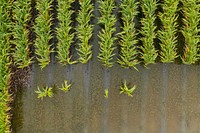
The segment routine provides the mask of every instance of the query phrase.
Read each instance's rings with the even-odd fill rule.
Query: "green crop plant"
[[[15,52],[13,52],[14,63],[20,68],[23,68],[29,66],[31,62],[31,58],[29,58],[29,44],[28,33],[29,35],[28,27],[28,23],[30,20],[30,14],[31,4],[31,0],[18,0],[13,2],[13,17],[15,21],[12,24],[12,30],[13,38],[12,42],[15,46]]]
[[[122,67],[127,68],[134,67],[136,70],[136,67],[135,67],[138,63],[137,59],[136,58],[138,53],[136,49],[136,45],[138,41],[136,38],[137,33],[136,33],[134,20],[136,16],[138,13],[137,9],[138,7],[138,2],[133,2],[133,0],[124,0],[120,5],[122,16],[123,25],[122,30],[119,34],[119,35],[121,39],[119,45],[120,43],[121,49],[120,47],[121,51],[120,58],[118,59],[118,63],[121,64]]]
[[[112,67],[113,65],[113,56],[115,55],[113,52],[115,48],[114,45],[116,38],[114,34],[114,33],[116,30],[115,26],[114,28],[116,22],[116,18],[114,14],[112,14],[112,13],[116,6],[113,0],[98,0],[99,4],[99,9],[101,17],[99,19],[99,24],[103,25],[104,28],[102,29],[98,35],[98,36],[100,40],[99,44],[100,46],[100,52],[98,56],[98,59],[102,62],[105,67]]]
[[[125,94],[131,97],[134,96],[132,94],[135,89],[136,89],[136,85],[135,84],[132,88],[128,88],[127,83],[126,85],[126,81],[124,81],[123,86],[120,87],[120,94],[124,93]]]
[[[58,52],[57,58],[61,64],[73,64],[77,62],[78,61],[72,61],[72,56],[70,52],[70,49],[72,45],[74,37],[74,33],[72,33],[72,25],[71,27],[72,22],[71,17],[73,13],[73,11],[69,8],[71,8],[71,4],[75,1],[73,0],[69,0],[65,1],[61,0],[58,0],[58,14],[57,16],[59,20],[59,26],[57,28],[57,36],[58,40],[57,49],[57,54]]]
[[[196,62],[199,58],[199,49],[200,35],[198,34],[200,30],[199,31],[198,25],[200,21],[200,15],[199,11],[200,9],[200,5],[198,4],[199,0],[189,0],[191,1],[185,0],[181,0],[183,4],[183,8],[182,9],[184,17],[183,22],[184,22],[184,26],[182,30],[183,36],[184,34],[185,41],[185,45],[184,56],[182,57],[183,63],[188,64],[192,64]]]
[[[105,89],[104,92],[104,96],[107,100],[109,93],[108,89]]]
[[[39,12],[39,13],[36,19],[36,23],[34,29],[35,27],[35,31],[37,35],[37,37],[35,43],[35,52],[37,56],[37,60],[39,61],[39,66],[40,64],[41,69],[48,65],[50,61],[50,53],[53,52],[50,48],[49,40],[53,37],[50,32],[50,28],[52,24],[51,22],[52,18],[52,15],[49,13],[52,5],[52,0],[37,0],[36,3],[36,8]]]
[[[11,96],[8,91],[9,86],[10,82],[10,75],[11,73],[9,68],[10,66],[9,60],[10,44],[10,33],[9,35],[10,29],[10,17],[9,19],[10,4],[8,0],[1,0],[0,3],[0,133],[8,133],[12,132],[10,130],[11,123],[10,120],[10,116],[9,111],[10,113],[10,107],[9,103],[12,101]]]
[[[161,56],[161,61],[165,63],[166,62],[173,62],[174,60],[177,56],[176,50],[177,42],[177,35],[176,37],[177,31],[177,19],[178,17],[176,13],[178,9],[179,0],[164,0],[162,6],[163,12],[159,14],[159,18],[160,18],[162,24],[162,28],[158,33],[159,40],[161,41],[160,45],[161,47],[160,58]]]
[[[71,84],[68,84],[68,81],[64,81],[64,84],[62,84],[62,87],[58,88],[61,90],[65,92],[65,93],[69,91],[71,86]]]
[[[92,47],[89,43],[89,39],[90,40],[92,36],[93,28],[94,26],[90,24],[90,20],[92,16],[93,8],[94,8],[92,2],[91,4],[91,0],[81,0],[79,1],[80,5],[80,9],[78,13],[77,18],[78,24],[76,28],[77,36],[78,40],[80,41],[77,49],[79,57],[79,61],[82,63],[87,63],[92,57]]]
[[[141,5],[144,16],[141,20],[142,27],[140,33],[141,33],[143,37],[141,38],[143,45],[141,48],[141,57],[144,61],[144,64],[147,65],[153,63],[155,63],[155,61],[158,55],[154,45],[154,40],[156,37],[156,31],[155,33],[156,28],[155,24],[156,16],[155,12],[157,8],[158,4],[157,5],[157,0],[142,0]]]
[[[53,88],[51,87],[45,87],[41,89],[38,87],[38,89],[34,92],[37,93],[38,97],[37,95],[37,98],[42,99],[45,97],[53,97]]]

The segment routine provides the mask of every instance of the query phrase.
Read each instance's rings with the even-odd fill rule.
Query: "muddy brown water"
[[[31,79],[28,88],[22,88],[17,94],[17,99],[15,102],[12,126],[14,133],[200,133],[200,67],[196,65],[159,64],[154,65],[150,65],[148,69],[138,66],[139,71],[123,69],[117,64],[112,68],[107,70],[103,68],[101,64],[97,62],[92,64],[91,62],[86,65],[79,64],[71,66],[64,67],[58,64],[50,64],[48,67],[41,71],[38,65],[32,65]],[[38,99],[35,91],[39,85],[39,87],[46,86],[44,85],[54,86],[54,94],[53,98],[45,98],[42,100]],[[121,85],[124,80],[126,80],[130,87],[137,84],[137,89],[133,92],[133,97],[119,94]],[[68,93],[64,93],[56,88],[56,86],[60,86],[65,79],[72,83],[72,88]],[[109,95],[108,99],[104,99],[104,89],[109,89]]]

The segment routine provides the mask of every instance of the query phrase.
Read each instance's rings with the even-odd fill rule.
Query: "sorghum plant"
[[[41,89],[38,87],[38,90],[34,92],[38,94],[37,98],[42,99],[45,97],[53,97],[53,88],[51,87],[45,87]]]
[[[37,56],[37,60],[39,61],[39,66],[40,64],[41,69],[45,67],[45,66],[49,64],[50,60],[50,53],[53,51],[50,48],[49,42],[52,37],[53,37],[50,32],[50,26],[52,25],[51,20],[52,20],[52,16],[49,12],[51,8],[52,2],[52,0],[37,0],[36,3],[36,8],[39,12],[38,17],[36,19],[35,31],[37,35],[37,37],[35,43],[35,52]]]
[[[68,81],[64,81],[64,84],[62,84],[62,87],[58,88],[61,90],[65,92],[65,93],[69,91],[72,85],[73,84],[69,84]]]
[[[123,93],[131,97],[134,96],[132,94],[135,89],[136,89],[136,85],[135,84],[132,88],[128,88],[127,83],[126,85],[126,81],[124,81],[123,86],[120,87],[121,91],[120,92],[121,95]]]
[[[81,0],[79,1],[80,5],[80,9],[78,13],[77,19],[78,23],[78,26],[76,27],[77,35],[78,38],[80,42],[79,42],[77,50],[78,52],[79,57],[79,61],[82,63],[87,63],[92,57],[92,49],[91,51],[92,46],[89,43],[89,41],[91,38],[92,37],[93,25],[90,24],[90,20],[92,16],[93,8],[94,8],[92,2],[91,4],[91,0]]]
[[[105,89],[104,92],[104,97],[107,99],[109,95],[109,93],[108,89]]]
[[[57,58],[59,61],[61,63],[65,65],[66,64],[72,64],[76,63],[76,61],[72,61],[72,56],[70,50],[70,48],[73,42],[74,37],[74,33],[72,33],[72,25],[71,27],[72,22],[71,17],[73,13],[73,11],[69,8],[71,8],[71,4],[75,1],[73,0],[69,0],[65,1],[61,0],[58,0],[58,12],[59,26],[57,28],[57,36],[58,40],[57,49],[57,54],[58,52]]]
[[[176,34],[177,30],[177,19],[178,17],[176,13],[177,11],[179,0],[164,0],[162,5],[163,11],[159,16],[162,23],[162,28],[158,33],[159,39],[161,42],[160,47],[161,45],[161,53],[160,51],[161,61],[164,62],[173,62],[174,60],[177,56],[176,50],[177,42],[177,38]]]
[[[102,62],[105,67],[111,67],[113,66],[113,62],[112,62],[114,54],[113,52],[115,48],[114,45],[114,41],[115,43],[116,38],[114,35],[114,33],[116,30],[115,26],[114,28],[116,21],[116,17],[112,13],[115,8],[115,4],[113,0],[98,0],[99,4],[100,12],[101,16],[99,19],[99,24],[103,25],[104,28],[101,30],[98,36],[100,40],[99,44],[100,46],[100,52],[98,56],[98,59]]]
[[[140,33],[141,33],[143,37],[141,38],[143,45],[141,48],[142,52],[141,53],[141,57],[144,61],[144,64],[147,65],[153,63],[155,63],[155,61],[158,55],[154,45],[154,40],[156,37],[156,31],[155,33],[156,28],[155,24],[156,16],[155,12],[157,8],[157,0],[142,0],[141,5],[144,16],[141,20],[142,27]]]
[[[9,67],[10,65],[9,61],[10,43],[9,41],[10,37],[9,30],[10,20],[9,16],[10,4],[8,0],[1,0],[0,3],[0,132],[3,133],[10,133],[10,115],[9,113],[10,109],[9,102],[12,100],[10,95],[8,91],[10,78],[10,71]]]
[[[136,33],[134,20],[136,16],[138,13],[137,8],[138,6],[138,2],[134,2],[133,0],[123,0],[120,5],[122,15],[122,19],[123,23],[122,30],[119,34],[120,36],[120,43],[119,43],[121,47],[120,48],[120,58],[118,59],[118,63],[121,64],[122,67],[127,68],[133,67],[136,68],[135,66],[139,63],[138,62],[136,58],[138,53],[136,49],[136,45],[138,41],[136,38],[137,33]]]
[[[185,0],[181,0],[183,4],[183,8],[182,9],[184,17],[183,22],[184,22],[184,26],[182,30],[183,36],[184,34],[185,41],[185,45],[184,56],[182,57],[183,63],[188,64],[192,64],[196,62],[199,58],[199,49],[200,35],[197,33],[200,31],[198,25],[200,21],[200,15],[199,11],[200,9],[200,5],[196,2],[199,2],[199,0],[189,0],[191,1]]]
[[[15,21],[15,22],[12,23],[12,33],[14,38],[12,41],[12,42],[15,46],[15,51],[14,49],[13,56],[15,65],[19,68],[23,68],[29,66],[31,62],[31,60],[29,57],[29,44],[28,33],[29,35],[28,27],[28,23],[30,20],[30,14],[31,4],[31,0],[18,0],[13,2],[13,17]]]

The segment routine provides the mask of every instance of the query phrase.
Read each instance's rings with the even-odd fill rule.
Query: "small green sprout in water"
[[[104,96],[107,100],[108,96],[108,89],[105,89],[104,92],[105,92]]]
[[[53,93],[52,89],[54,88],[50,87],[46,87],[42,88],[42,91],[38,86],[38,90],[34,92],[38,94],[38,97],[37,98],[43,99],[43,98],[48,96],[49,97],[53,97]]]
[[[132,97],[133,95],[132,94],[135,89],[136,89],[136,85],[135,84],[132,88],[128,88],[126,82],[126,80],[123,85],[123,86],[120,87],[120,91],[121,89],[120,94],[124,93],[127,94],[127,95]]]
[[[68,81],[64,81],[64,85],[63,83],[61,88],[58,88],[66,93],[67,92],[68,92],[71,86],[71,84],[68,84]]]

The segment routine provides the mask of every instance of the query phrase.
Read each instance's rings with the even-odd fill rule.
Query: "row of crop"
[[[200,2],[200,1],[196,0],[186,1],[188,0],[182,0],[183,4],[183,11],[184,17],[183,22],[184,20],[184,26],[182,32],[184,36],[185,40],[185,53],[182,59],[185,64],[191,64],[197,62],[199,58],[199,45],[198,47],[200,40],[200,36],[198,35],[199,31],[199,27],[200,17],[199,10],[200,12],[200,4],[197,4],[197,2]]]
[[[173,62],[178,57],[177,48],[178,41],[177,36],[179,26],[178,23],[178,12],[183,11],[183,19],[184,23],[181,30],[185,40],[183,42],[182,47],[184,47],[184,55],[180,55],[183,63],[188,64],[196,63],[199,58],[199,50],[198,46],[199,42],[198,28],[199,20],[199,5],[198,0],[189,1],[183,0],[178,1],[174,0],[169,1],[165,0],[160,3],[156,0],[142,0],[138,2],[134,2],[130,0],[122,0],[119,7],[122,24],[120,28],[120,32],[116,34],[116,28],[117,16],[114,12],[117,8],[113,0],[98,0],[99,6],[98,10],[101,16],[96,19],[101,28],[98,34],[99,40],[99,50],[98,59],[104,66],[109,67],[113,66],[116,47],[119,47],[119,55],[117,61],[121,66],[127,68],[134,67],[141,62],[146,65],[157,62],[155,60],[161,60],[161,62]],[[36,7],[38,13],[34,27],[37,37],[34,44],[35,50],[35,54],[41,68],[43,68],[50,63],[50,52],[57,52],[57,58],[61,64],[73,64],[78,62],[87,63],[92,57],[92,51],[91,38],[93,34],[94,24],[91,24],[91,18],[93,17],[94,5],[90,0],[83,0],[79,1],[80,8],[77,13],[72,10],[72,4],[76,1],[72,0],[65,1],[63,0],[58,0],[57,15],[59,22],[56,29],[56,33],[58,41],[56,47],[57,51],[52,51],[50,41],[53,37],[51,33],[52,19],[52,15],[50,12],[52,4],[52,0],[36,0]],[[15,44],[15,52],[13,56],[16,63],[19,67],[23,67],[29,65],[32,59],[29,58],[28,53],[28,45],[29,47],[27,25],[30,18],[30,0],[19,0],[15,2],[14,11],[15,12],[14,17],[15,23],[13,26],[13,44]],[[135,28],[136,23],[135,19],[138,15],[139,7],[141,7],[141,26],[139,30]],[[72,57],[72,48],[75,47],[78,54],[78,59]],[[72,17],[76,14],[77,23],[74,27]],[[117,40],[119,42],[119,46],[115,46]],[[178,7],[180,1],[183,6]],[[158,20],[160,20],[159,29],[158,26]],[[162,8],[158,11],[159,5]],[[141,40],[142,45],[138,45]]]
[[[12,33],[13,37],[12,43],[14,46],[15,50],[16,51],[12,54],[15,61],[15,65],[19,67],[19,68],[23,68],[29,66],[31,63],[31,58],[29,58],[29,41],[28,34],[29,36],[28,26],[30,19],[30,18],[31,0],[17,0],[12,3],[13,17],[14,20],[11,25],[12,29]]]
[[[137,2],[135,3],[131,0],[124,0],[121,4],[120,6],[121,10],[122,18],[121,18],[123,22],[122,31],[119,33],[120,41],[121,50],[120,55],[118,62],[123,67],[128,68],[132,67],[136,68],[136,66],[139,62],[138,63],[137,57],[138,53],[136,45],[138,43],[137,36],[137,32],[136,32],[134,20],[138,14],[137,7],[139,3]]]
[[[9,52],[10,48],[9,41],[10,37],[9,30],[10,21],[9,16],[9,12],[10,6],[9,1],[5,0],[1,0],[0,3],[0,132],[3,133],[9,133],[10,131],[10,120],[9,109],[10,111],[9,102],[12,100],[8,91],[10,75],[9,66]]]

